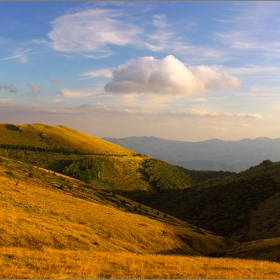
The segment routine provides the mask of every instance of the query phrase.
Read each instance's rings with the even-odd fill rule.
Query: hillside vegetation
[[[207,174],[204,172],[188,171],[182,168],[165,163],[161,161],[151,159],[148,157],[93,136],[82,133],[64,126],[53,126],[42,124],[18,125],[20,124],[0,124],[0,155],[18,160],[70,176],[88,183],[100,186],[104,188],[120,190],[151,190],[155,188],[164,189],[178,189],[185,188],[211,177],[229,176],[229,173],[213,172]]]
[[[86,190],[86,185],[71,182],[65,178],[43,170],[34,170],[31,177],[29,166],[9,160],[2,159],[0,173],[1,191],[0,189],[1,219],[0,231],[1,233],[0,246],[19,247],[24,247],[36,249],[41,249],[45,247],[60,249],[73,249],[107,251],[125,251],[139,253],[182,253],[192,255],[206,254],[224,249],[234,244],[223,238],[204,231],[197,232],[195,226],[179,223],[171,219],[156,220],[156,214],[152,219],[146,216],[120,210],[115,207],[121,201],[111,196],[102,195],[93,189]]]
[[[198,262],[197,256],[252,258],[279,262],[279,241],[280,231],[279,218],[280,190],[280,163],[274,163],[268,160],[241,173],[189,170],[143,155],[92,136],[61,126],[52,126],[41,124],[24,125],[12,124],[0,124],[0,248],[0,271],[16,278],[41,276],[52,277],[84,277],[83,272],[100,277],[147,277],[140,265],[154,267],[152,278],[191,276],[197,278],[205,277],[222,278],[231,277],[235,267],[227,267],[223,260],[211,261],[208,266],[206,259],[201,261],[200,273],[181,268],[188,262]],[[96,262],[97,257],[101,262],[111,258],[121,274],[114,274],[110,268],[102,270],[100,266],[93,268],[92,262]],[[179,267],[174,266],[175,260],[162,265],[164,257],[160,258],[150,254],[163,255],[192,255],[194,259],[178,259]],[[244,269],[237,269],[244,277],[250,277],[250,267],[259,267],[256,263],[244,262]],[[53,267],[52,259],[45,256],[45,252],[58,259],[57,274],[48,273],[49,267]],[[270,270],[258,270],[264,278],[278,276]],[[75,255],[78,273],[73,271],[74,263],[71,258]],[[89,262],[84,261],[84,251],[89,258]],[[45,259],[45,267],[39,264],[41,259]],[[217,263],[224,268],[214,270]],[[120,261],[116,261],[118,256],[122,256]],[[26,259],[23,250],[28,252]],[[134,254],[142,254],[139,258]],[[70,270],[62,270],[67,266]],[[241,266],[236,259],[236,265]],[[12,273],[13,269],[19,273]]]
[[[272,238],[280,235],[279,215],[280,193],[280,163],[273,163],[269,161],[265,161],[261,164],[245,171],[237,174],[217,180],[209,180],[195,186],[182,190],[174,190],[166,193],[130,192],[123,192],[122,194],[130,197],[160,210],[171,214],[180,218],[227,237],[241,242],[267,238]]]
[[[131,213],[127,207],[123,207],[118,203],[129,204],[122,197],[116,196],[109,192],[98,189],[94,189],[89,185],[71,178],[9,159],[0,157],[0,222],[0,278],[140,278],[279,278],[280,264],[276,263],[227,259],[206,258],[201,256],[225,251],[238,244],[192,225],[166,215],[141,212],[147,216]],[[181,256],[177,255],[188,255],[193,257]]]
[[[0,248],[0,277],[5,278],[90,277],[104,277],[109,278],[122,277],[127,278],[136,277],[141,278],[149,275],[153,278],[185,278],[189,276],[196,277],[231,277],[236,271],[235,265],[229,266],[225,261],[182,257],[172,255],[202,256],[221,253],[228,250],[237,243],[160,212],[153,212],[150,208],[128,200],[109,192],[98,189],[94,189],[89,185],[53,172],[33,167],[29,165],[1,157],[0,162]],[[264,268],[259,266],[258,270],[264,277],[271,278],[278,276],[273,269],[277,264],[270,264]],[[253,267],[258,267],[257,263],[247,262],[238,273],[243,276],[257,275],[249,271]],[[161,258],[150,254],[168,255]],[[221,271],[219,267],[227,267],[225,272]],[[136,204],[138,209],[133,214]]]
[[[272,238],[256,240],[239,244],[233,247],[220,255],[220,256],[227,257],[232,257],[246,259],[250,259],[263,260],[263,259],[276,262],[280,262],[280,237],[276,238]]]

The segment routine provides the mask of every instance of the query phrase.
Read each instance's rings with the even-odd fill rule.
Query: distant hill
[[[172,164],[182,166],[188,169],[201,170],[218,170],[238,172],[242,171],[267,159],[274,161],[280,161],[280,138],[272,139],[261,137],[254,140],[249,139],[245,139],[238,141],[224,141],[216,139],[206,140],[208,141],[193,142],[175,141],[162,139],[154,137],[129,137],[125,138],[103,138],[109,141],[149,156],[163,160]]]
[[[155,211],[139,204],[100,189],[95,189],[91,186],[64,176],[60,176],[49,171],[36,168],[32,169],[32,176],[30,176],[31,169],[28,164],[0,157],[0,205],[1,209],[0,216],[1,223],[0,228],[0,247],[11,247],[24,248],[42,251],[46,248],[88,251],[123,252],[131,252],[145,254],[153,253],[162,254],[205,255],[230,248],[235,243],[202,229],[197,230],[195,226]]]
[[[184,168],[192,170],[204,170],[221,171],[241,172],[244,168],[237,164],[230,164],[224,163],[208,160],[201,160],[181,161],[177,161],[169,160],[166,162],[168,162],[175,165],[184,167]]]
[[[18,160],[70,176],[88,183],[110,189],[127,190],[143,190],[154,189],[155,186],[160,189],[178,189],[187,188],[192,185],[210,178],[228,176],[228,173],[214,172],[204,173],[206,172],[191,171],[142,155],[129,149],[105,140],[78,131],[64,126],[57,126],[42,124],[10,124],[0,123],[0,155]]]

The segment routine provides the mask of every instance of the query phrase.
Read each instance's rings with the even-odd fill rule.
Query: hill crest
[[[65,126],[59,125],[58,126],[35,123],[36,124],[14,124],[0,123],[0,144],[23,145],[52,148],[56,147],[63,148],[70,148],[85,152],[92,153],[115,154],[119,154],[132,155],[137,153],[131,150],[97,137],[81,132]]]

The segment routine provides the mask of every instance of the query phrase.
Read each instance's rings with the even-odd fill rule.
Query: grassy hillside
[[[167,190],[185,189],[209,179],[226,177],[232,174],[231,172],[227,172],[203,171],[199,171],[188,170],[184,168],[166,163],[166,162],[156,159],[148,159],[144,161],[143,168],[143,173],[152,187],[152,189],[159,193],[163,193]]]
[[[263,163],[246,171],[218,180],[217,179],[206,181],[187,189],[181,190],[170,191],[166,193],[139,192],[123,192],[122,194],[171,214],[180,218],[227,237],[241,242],[259,239],[276,237],[280,235],[279,214],[278,207],[280,203],[280,163],[272,163],[268,161],[264,161]]]
[[[46,249],[42,251],[19,248],[3,248],[0,252],[0,278],[31,278],[42,279],[46,278],[51,279],[80,278],[84,279],[88,278],[95,279],[201,279],[280,279],[280,264],[273,262],[226,258],[191,257],[181,256],[148,255],[136,254],[124,252],[107,252],[89,251],[85,254],[83,251]]]
[[[109,154],[120,154],[131,155],[135,153],[130,150],[101,139],[75,130],[64,126],[57,126],[41,124],[8,124],[0,123],[0,144],[21,145],[21,146],[38,147],[53,148],[72,149],[72,152],[81,151],[81,152]]]
[[[102,191],[93,189],[76,181],[70,181],[65,178],[43,170],[33,170],[30,177],[30,167],[14,161],[2,159],[0,166],[0,180],[1,184],[0,195],[1,212],[0,217],[0,247],[22,247],[42,250],[42,248],[91,250],[117,252],[122,251],[141,253],[156,253],[169,254],[173,253],[195,255],[207,254],[227,248],[234,244],[223,238],[202,230],[197,230],[195,226],[179,222],[169,217],[161,215],[157,220],[157,214],[147,213],[142,205],[142,212],[135,208],[136,213],[143,212],[146,216],[132,213],[136,205],[124,206],[127,202],[118,198],[107,192],[108,195],[102,195]]]
[[[278,206],[280,202],[280,164],[267,161],[242,173],[199,171],[189,170],[138,154],[134,152],[89,135],[84,134],[66,127],[39,124],[27,125],[1,124],[0,132],[0,278],[86,278],[232,278],[237,276],[241,278],[277,278],[278,264],[271,263],[209,258],[204,259],[200,256],[240,257],[279,261],[279,239],[273,238],[280,235]],[[228,238],[243,241],[256,240],[240,244]],[[187,255],[192,257],[181,257],[177,255]]]
[[[110,189],[127,190],[151,190],[156,187],[162,189],[180,189],[185,188],[211,177],[227,176],[229,173],[213,172],[202,172],[188,171],[182,168],[168,164],[158,160],[152,160],[147,156],[143,156],[125,148],[90,135],[62,126],[53,126],[42,124],[18,125],[20,124],[0,124],[0,155],[25,162],[71,176],[89,183]]]
[[[263,259],[276,262],[280,262],[280,255],[279,251],[280,247],[280,237],[276,238],[272,238],[257,240],[252,241],[239,244],[230,249],[225,253],[221,254],[222,256],[227,257],[233,257],[237,258],[250,259],[263,260]]]
[[[279,278],[280,265],[276,263],[226,259],[206,258],[201,256],[223,252],[238,244],[192,225],[150,208],[102,189],[95,189],[91,186],[80,181],[20,162],[0,157],[0,278],[136,278],[270,278]]]

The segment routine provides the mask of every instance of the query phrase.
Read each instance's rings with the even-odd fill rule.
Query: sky
[[[120,138],[132,136],[153,136],[165,139],[196,142],[215,138],[234,141],[246,138],[254,139],[260,137],[279,138],[280,132],[280,2],[259,1],[177,2],[173,1],[141,2],[118,1],[42,2],[0,2],[0,123],[42,123],[67,126],[95,136]]]

